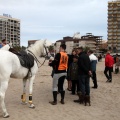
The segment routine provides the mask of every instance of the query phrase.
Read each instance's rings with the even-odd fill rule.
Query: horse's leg
[[[23,79],[23,94],[21,95],[22,103],[23,104],[27,104],[26,99],[26,83],[27,79]]]
[[[30,106],[28,107],[32,108],[36,108],[35,107],[32,101],[32,96],[33,88],[33,84],[35,77],[36,76],[32,76],[29,80],[29,102]]]
[[[3,112],[3,117],[5,118],[9,117],[9,115],[6,108],[4,100],[5,98],[5,94],[8,87],[8,81],[10,80],[5,80],[7,81],[2,81],[1,83],[0,90],[1,104],[1,105]]]

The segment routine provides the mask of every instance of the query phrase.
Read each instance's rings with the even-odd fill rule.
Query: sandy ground
[[[49,61],[46,61],[45,65],[40,68],[36,76],[35,83],[34,81],[33,101],[36,107],[35,109],[31,109],[28,107],[28,103],[27,105],[23,105],[21,104],[22,84],[22,80],[18,79],[10,79],[9,84],[9,86],[6,93],[6,97],[5,99],[6,105],[8,112],[10,115],[9,120],[119,120],[120,118],[120,74],[116,75],[117,74],[113,74],[113,82],[111,83],[106,83],[106,79],[103,73],[104,67],[104,59],[103,61],[98,63],[97,68],[98,85],[98,89],[92,89],[91,87],[91,106],[85,106],[82,104],[74,103],[73,100],[78,98],[77,95],[71,95],[69,91],[66,90],[65,102],[65,106],[59,103],[55,106],[53,106],[48,102],[53,99],[52,98],[52,79],[50,75],[51,73],[52,68],[47,65]],[[2,118],[2,114],[1,105],[0,108],[0,120],[4,119],[6,118]],[[27,100],[28,98],[28,85],[29,81],[27,84]],[[92,88],[93,84],[91,79],[90,85]],[[67,81],[65,81],[65,86],[67,90]],[[58,95],[58,102],[60,99],[60,95]],[[39,60],[42,62],[43,60],[44,59]]]

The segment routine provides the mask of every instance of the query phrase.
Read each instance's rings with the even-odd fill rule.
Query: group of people
[[[92,50],[85,52],[82,47],[80,47],[76,49],[73,50],[71,55],[68,55],[65,50],[66,50],[66,46],[65,44],[61,44],[60,46],[59,53],[57,53],[54,59],[55,60],[49,61],[49,65],[53,67],[54,72],[52,72],[53,82],[53,101],[50,101],[50,104],[55,105],[57,105],[57,94],[60,93],[61,95],[61,104],[62,104],[66,103],[64,101],[65,94],[64,81],[66,78],[68,81],[68,90],[72,92],[70,93],[74,95],[77,93],[78,97],[78,99],[73,101],[76,102],[83,103],[86,97],[89,102],[90,100],[90,76],[93,80],[94,85],[93,88],[96,89],[97,89],[98,85],[97,84],[96,67],[96,65],[98,61],[97,57],[94,55]]]
[[[57,96],[59,92],[61,95],[61,104],[65,104],[64,100],[65,96],[65,93],[64,82],[66,78],[68,82],[68,87],[67,89],[72,92],[70,93],[73,95],[77,94],[78,95],[78,99],[73,101],[75,102],[82,103],[84,102],[86,98],[90,103],[90,77],[93,81],[93,85],[95,85],[91,88],[97,89],[98,87],[97,81],[96,68],[98,60],[98,58],[94,55],[92,50],[84,51],[82,47],[81,47],[74,49],[73,50],[71,55],[68,55],[65,50],[66,50],[66,46],[65,44],[61,44],[59,49],[59,53],[56,54],[54,59],[53,60],[49,60],[49,66],[52,66],[53,68],[52,74],[51,75],[53,79],[52,87],[53,95],[53,101],[50,101],[50,104],[55,105],[57,105]],[[107,53],[105,57],[105,66],[104,73],[107,79],[106,83],[107,82],[112,82],[112,76],[114,62],[115,64],[116,62],[115,69],[118,69],[114,72],[117,74],[119,70],[118,67],[119,58],[117,54],[115,58],[114,58],[110,55],[110,51],[107,51]],[[4,46],[7,43],[5,39],[4,38],[0,44],[0,48]]]

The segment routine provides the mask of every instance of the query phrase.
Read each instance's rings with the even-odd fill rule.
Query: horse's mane
[[[27,48],[27,50],[31,51],[36,57],[41,55],[43,51],[41,51],[45,49],[43,49],[44,45],[43,47],[44,41],[45,40],[39,40],[34,43],[34,44]]]

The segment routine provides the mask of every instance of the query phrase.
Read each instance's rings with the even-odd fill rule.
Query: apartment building
[[[114,52],[120,52],[120,0],[115,0],[113,1],[114,0],[108,2],[108,48],[112,50]]]
[[[86,35],[82,36],[80,37],[82,38],[77,38],[71,37],[67,36],[69,37],[63,37],[63,39],[61,40],[56,41],[55,45],[55,49],[56,53],[59,52],[59,48],[62,43],[65,43],[67,47],[66,50],[67,53],[70,54],[72,53],[73,48],[82,47],[80,46],[84,47],[88,47],[92,50],[98,52],[99,52],[99,50],[102,44],[102,36],[95,36],[91,34],[93,33],[87,33]]]
[[[20,46],[20,20],[15,18],[13,18],[9,15],[7,14],[3,14],[3,16],[0,15],[0,42],[2,39],[6,39],[8,42],[12,42],[13,46]]]

